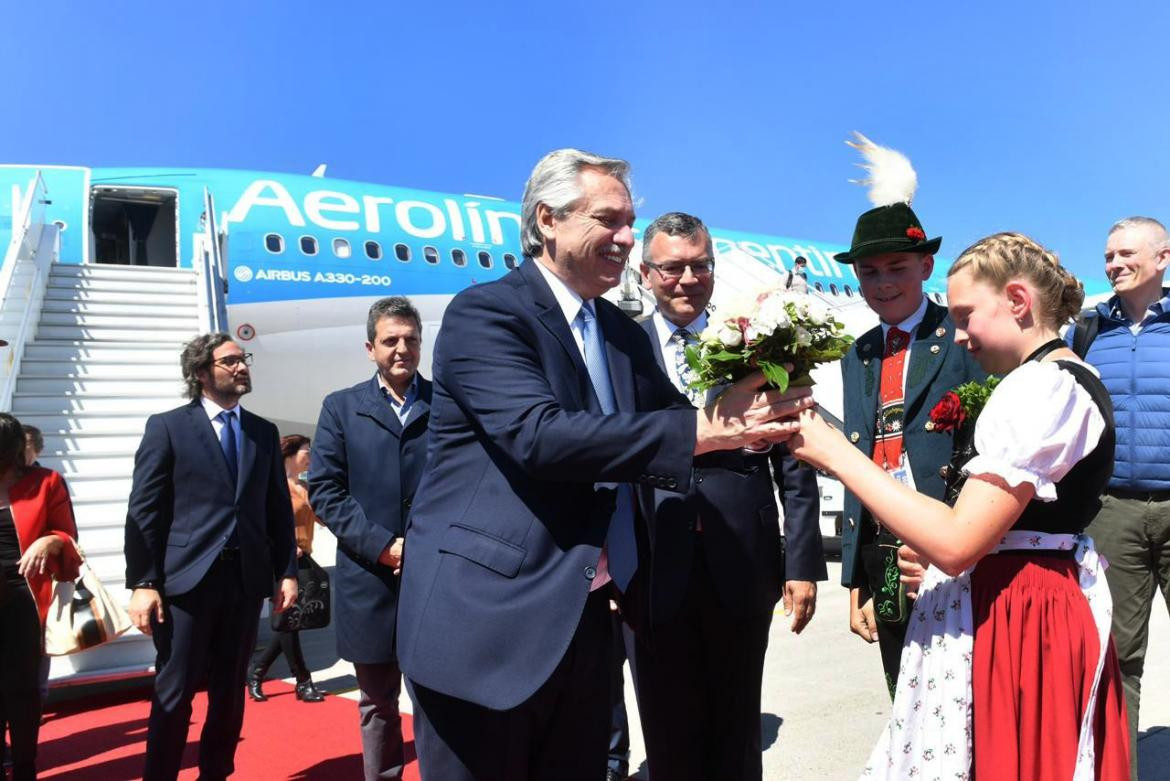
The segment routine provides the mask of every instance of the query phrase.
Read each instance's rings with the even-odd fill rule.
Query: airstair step
[[[134,304],[142,303],[171,304],[183,306],[192,305],[195,300],[195,288],[184,289],[180,292],[157,292],[150,289],[118,291],[120,290],[81,289],[71,285],[64,287],[51,287],[46,289],[45,298],[46,308],[68,302],[87,303]]]
[[[37,330],[37,338],[41,340],[51,339],[99,342],[176,343],[185,343],[198,334],[197,328],[147,328],[63,325],[51,325],[41,324]]]
[[[45,450],[37,460],[44,466],[57,471],[68,480],[72,477],[96,471],[108,474],[122,474],[132,477],[134,462],[134,451],[93,452],[79,453],[55,453]]]
[[[186,300],[179,302],[159,302],[155,297],[145,295],[138,301],[108,301],[99,299],[86,301],[49,299],[44,301],[42,307],[42,315],[49,313],[96,316],[114,316],[185,317],[197,322],[199,314],[197,304],[190,296],[184,296]]]
[[[197,314],[187,310],[157,312],[143,311],[138,314],[124,314],[120,315],[67,312],[42,311],[39,327],[62,325],[86,327],[131,328],[152,329],[182,329],[194,333],[198,331],[199,324]]]
[[[36,411],[23,411],[18,416],[22,423],[39,427],[46,438],[52,435],[66,436],[72,434],[142,434],[147,418],[147,414],[134,411],[125,413],[107,412],[71,412],[67,413]],[[171,407],[177,406],[179,402],[174,400]]]
[[[111,264],[57,264],[51,265],[50,278],[65,279],[104,279],[152,281],[156,280],[177,281],[193,281],[198,277],[194,270],[163,267],[132,266]]]
[[[166,379],[100,378],[39,377],[22,372],[16,383],[17,394],[31,393],[71,395],[116,395],[139,396],[163,396],[170,394],[176,399],[182,394],[183,386],[181,378],[175,377]]]
[[[177,361],[169,361],[165,363],[106,363],[78,362],[59,360],[30,360],[26,358],[23,362],[21,376],[27,378],[118,379],[156,380],[181,381],[182,376]]]
[[[68,361],[89,364],[114,363],[121,364],[135,363],[177,366],[185,340],[180,340],[170,343],[136,343],[116,344],[79,340],[56,340],[41,338],[26,345],[24,361],[41,360]]]
[[[142,432],[119,433],[109,432],[96,433],[44,434],[44,449],[46,453],[70,453],[83,454],[93,452],[98,453],[114,451],[121,451],[135,452],[141,442]]]
[[[75,503],[88,502],[126,502],[130,494],[133,475],[120,471],[115,474],[104,472],[94,472],[72,476],[67,481],[71,497]]]
[[[53,393],[24,393],[19,391],[13,394],[13,414],[19,418],[26,414],[31,413],[68,415],[73,412],[100,412],[122,414],[150,414],[167,410],[179,406],[183,402],[178,393],[147,396],[117,395],[99,395],[85,394],[65,396]]]

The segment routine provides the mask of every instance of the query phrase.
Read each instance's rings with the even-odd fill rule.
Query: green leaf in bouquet
[[[694,372],[699,373],[703,372],[703,361],[696,346],[688,344],[685,348],[684,352],[686,361],[688,365]]]
[[[770,385],[784,392],[788,389],[789,381],[789,373],[782,365],[762,360],[759,363],[759,367],[763,372]]]

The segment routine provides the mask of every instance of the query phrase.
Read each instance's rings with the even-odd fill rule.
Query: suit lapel
[[[239,500],[247,482],[245,476],[252,474],[257,458],[259,447],[259,433],[257,429],[255,416],[246,410],[241,409],[240,419],[241,437],[241,450],[239,460],[239,474],[236,483],[236,496]]]
[[[403,426],[390,404],[383,396],[376,375],[367,384],[358,413],[371,418],[396,437],[401,437]]]
[[[641,322],[640,325],[650,338],[652,345],[654,358],[660,369],[669,376],[661,347],[658,340],[658,333],[652,315]]]
[[[953,330],[945,325],[946,310],[932,302],[928,302],[927,310],[916,334],[914,343],[910,353],[910,364],[908,369],[904,391],[904,407],[907,417],[920,399],[945,362],[953,339]]]
[[[230,472],[223,450],[200,400],[197,399],[187,406],[188,418],[195,440],[199,442],[208,460],[217,466],[213,467],[229,485],[234,485],[233,477]]]
[[[874,437],[876,420],[878,399],[880,392],[881,363],[883,350],[882,330],[880,326],[866,333],[856,342],[857,364],[862,387],[858,389],[843,389],[847,396],[860,390],[861,417],[864,428],[870,437]]]
[[[576,400],[581,407],[587,408],[597,403],[589,381],[588,372],[564,313],[540,271],[534,265],[540,261],[530,259],[521,264],[517,271],[526,283],[540,322],[554,337],[561,345],[574,368],[579,381],[573,385],[576,391]]]

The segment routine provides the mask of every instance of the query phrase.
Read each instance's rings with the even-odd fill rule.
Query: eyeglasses
[[[250,353],[245,353],[241,355],[230,355],[213,361],[213,363],[229,370],[234,370],[242,366],[251,366],[253,363],[253,355]]]
[[[684,263],[671,263],[661,264],[645,261],[645,265],[657,271],[664,279],[675,280],[682,278],[688,268],[695,277],[708,277],[714,272],[715,263],[713,259]]]

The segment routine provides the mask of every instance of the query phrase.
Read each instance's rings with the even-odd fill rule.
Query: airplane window
[[[339,258],[349,258],[352,253],[352,249],[348,240],[343,238],[335,238],[332,243],[333,251],[334,255]]]
[[[265,246],[268,252],[275,254],[283,253],[284,249],[284,242],[283,238],[280,234],[270,233],[265,236]]]
[[[424,246],[424,260],[431,265],[438,264],[440,259],[437,249],[431,246]]]
[[[832,295],[838,295],[839,291],[835,283],[831,283],[830,286],[830,290]]]
[[[459,267],[466,266],[467,261],[465,252],[462,249],[454,248],[451,251],[451,257],[453,264]]]
[[[299,241],[301,250],[303,254],[310,256],[316,255],[318,251],[318,243],[314,236],[302,236]]]
[[[490,252],[484,251],[479,251],[477,254],[477,259],[482,268],[492,268],[492,258]]]
[[[394,246],[395,255],[398,260],[402,262],[409,262],[411,258],[410,248],[407,244],[399,243]]]
[[[508,269],[514,269],[518,266],[516,256],[511,253],[505,253],[503,257],[505,265]]]
[[[853,297],[853,291],[850,285],[844,285],[844,291],[847,297]]]
[[[364,248],[367,257],[372,260],[380,260],[382,257],[382,250],[380,244],[376,241],[370,240],[365,242]]]
[[[815,282],[815,289],[819,292],[824,292],[824,291],[822,283],[818,281],[819,282]]]

